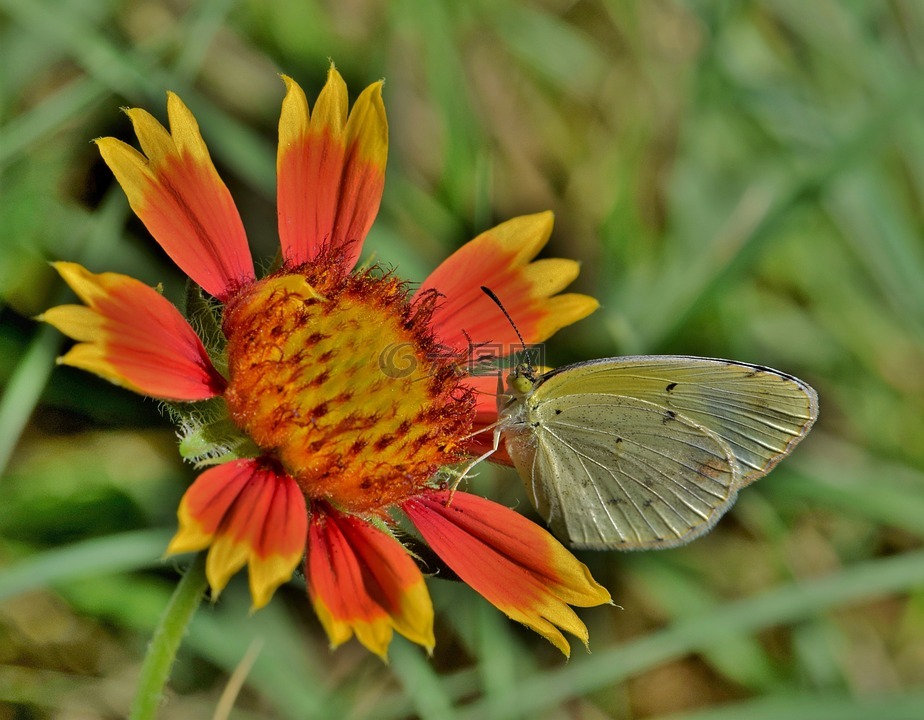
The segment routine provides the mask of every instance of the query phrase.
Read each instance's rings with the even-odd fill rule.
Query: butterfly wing
[[[766,475],[808,432],[818,415],[818,398],[813,388],[795,377],[761,366],[723,360],[681,356],[636,356],[593,361],[570,366],[545,375],[536,389],[544,397],[560,397],[575,393],[604,393],[647,401],[711,430],[727,444],[739,465],[739,487],[743,487]]]
[[[724,441],[708,429],[641,399],[598,393],[578,393],[547,398],[533,394],[504,429],[507,447],[536,507],[557,535],[577,547],[600,549],[640,549],[669,547],[682,544],[707,531],[734,501],[737,483],[735,458]]]

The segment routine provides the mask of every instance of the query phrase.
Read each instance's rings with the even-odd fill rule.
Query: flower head
[[[288,77],[280,122],[277,167],[281,269],[261,278],[256,277],[242,223],[232,199],[214,168],[194,117],[176,95],[168,94],[169,131],[143,110],[128,109],[142,152],[112,137],[96,141],[139,218],[175,263],[212,299],[191,293],[198,332],[160,293],[129,277],[112,273],[94,274],[71,262],[54,265],[84,304],[53,307],[41,317],[79,342],[59,362],[86,369],[132,390],[168,402],[180,424],[182,454],[206,468],[187,491],[178,509],[179,527],[168,553],[208,549],[206,573],[214,595],[246,564],[255,609],[265,605],[303,559],[311,603],[334,646],[354,636],[384,658],[394,630],[429,649],[434,646],[432,605],[419,567],[401,541],[395,515],[400,511],[457,575],[511,617],[532,628],[569,653],[562,629],[587,642],[586,629],[570,607],[608,603],[610,594],[593,580],[586,568],[544,530],[505,507],[462,492],[451,495],[440,482],[440,472],[479,451],[477,429],[497,420],[492,387],[465,371],[469,344],[487,342],[514,347],[513,331],[478,288],[486,284],[502,295],[528,342],[537,342],[593,311],[597,302],[583,295],[559,294],[577,275],[577,264],[566,260],[533,260],[552,232],[550,212],[514,219],[486,232],[453,254],[414,292],[388,271],[354,268],[381,200],[387,151],[387,127],[379,82],[364,90],[349,112],[346,85],[333,67],[312,112],[300,87]]]

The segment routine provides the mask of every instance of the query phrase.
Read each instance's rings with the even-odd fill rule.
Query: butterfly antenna
[[[485,286],[480,286],[480,288],[499,308],[504,314],[520,341],[527,364],[532,368],[528,349],[524,339],[512,317],[506,309],[501,301],[495,293],[489,288]]]

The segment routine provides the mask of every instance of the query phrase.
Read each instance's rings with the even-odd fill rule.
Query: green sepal
[[[166,410],[178,427],[179,447],[181,457],[199,467],[221,464],[232,460],[257,457],[262,454],[260,448],[236,426],[229,416],[223,398],[215,398],[201,402],[188,404],[165,403]]]

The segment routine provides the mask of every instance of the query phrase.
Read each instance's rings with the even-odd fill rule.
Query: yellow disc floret
[[[403,282],[374,272],[344,275],[319,264],[262,279],[240,295],[226,310],[224,328],[228,341],[229,384],[224,396],[232,419],[267,453],[276,457],[309,498],[324,499],[352,512],[371,512],[400,502],[421,490],[440,467],[459,461],[474,415],[473,395],[463,383],[459,357],[435,343],[429,325],[435,294],[411,305]]]

